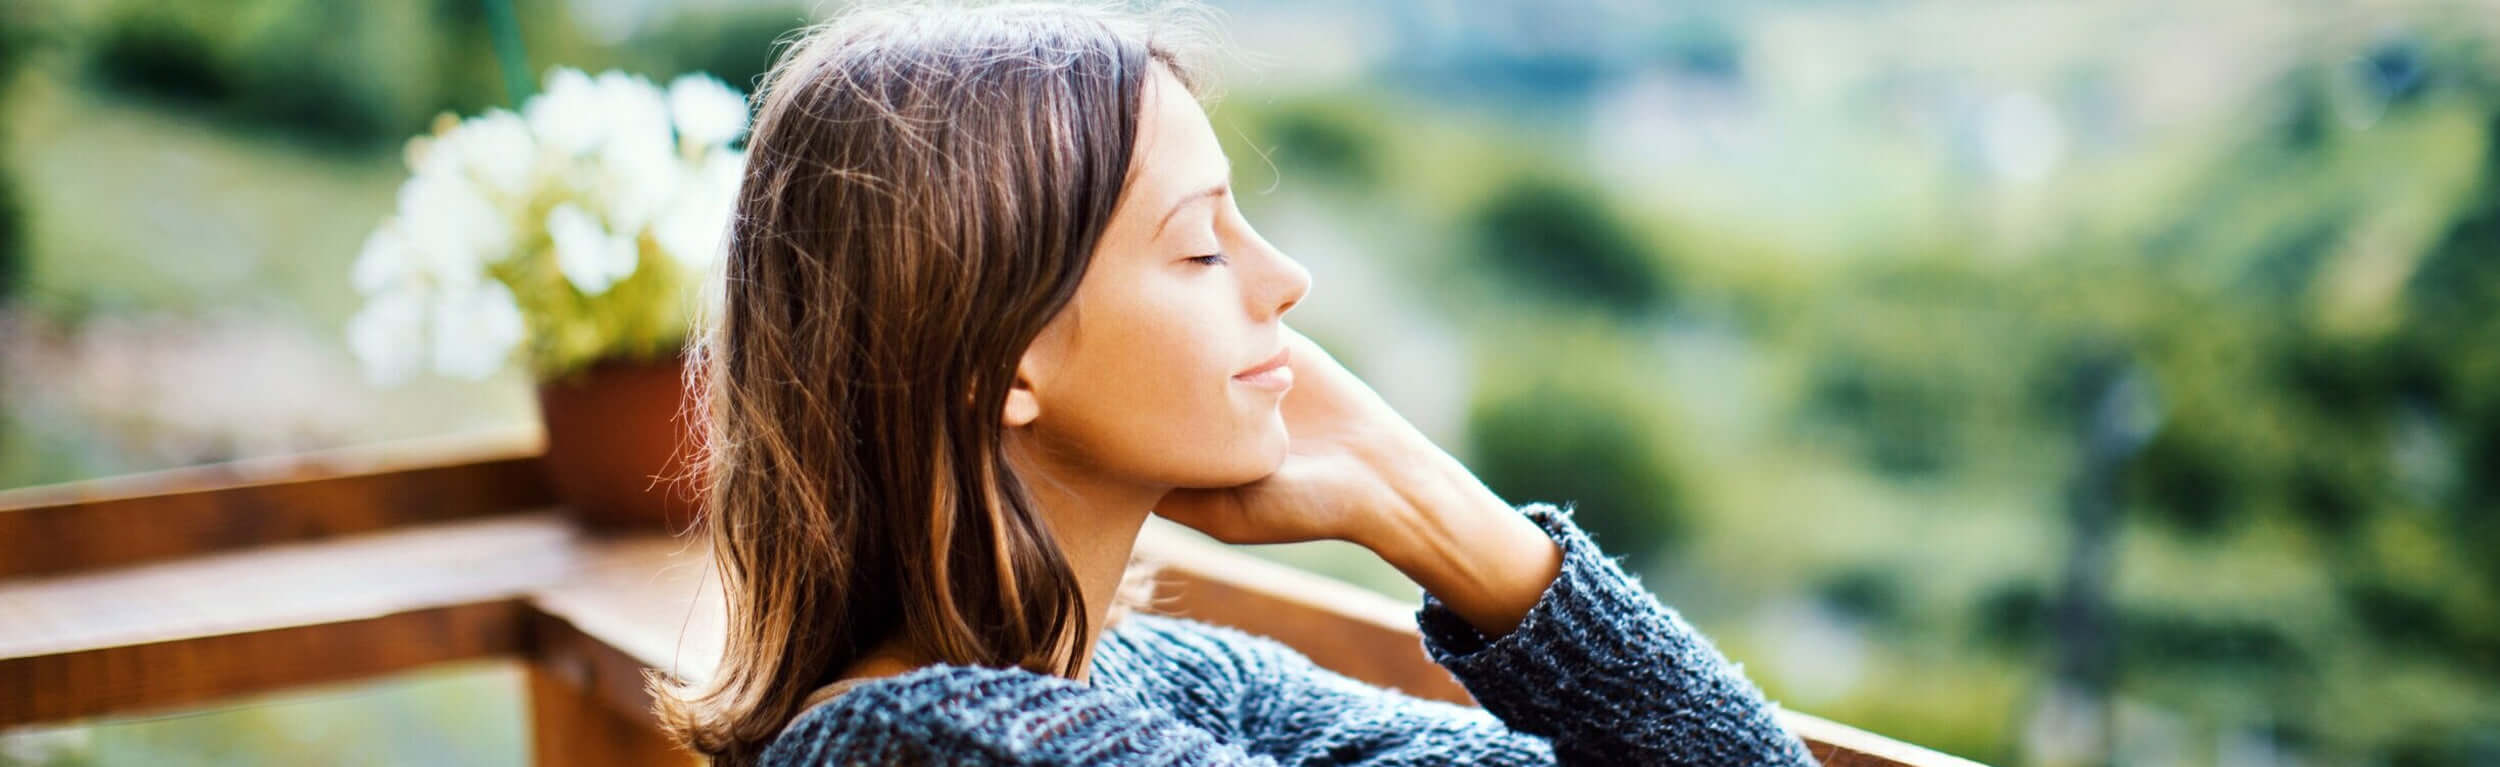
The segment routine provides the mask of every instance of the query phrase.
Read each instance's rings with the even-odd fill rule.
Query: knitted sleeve
[[[1416,615],[1428,656],[1448,669],[1484,708],[1515,729],[1549,738],[1562,764],[1729,765],[1815,765],[1806,745],[1775,719],[1778,708],[1702,635],[1602,552],[1572,517],[1575,508],[1539,502],[1518,508],[1559,543],[1565,559],[1559,575],[1514,631],[1490,640],[1427,589]]]

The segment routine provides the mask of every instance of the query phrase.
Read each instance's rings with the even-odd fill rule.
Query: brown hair
[[[703,531],[727,599],[727,632],[721,664],[708,678],[690,681],[649,673],[661,726],[672,739],[723,764],[750,764],[820,688],[888,638],[898,637],[929,661],[1076,675],[1089,654],[1087,616],[1072,569],[1004,455],[1001,412],[1021,354],[1072,297],[1129,178],[1144,85],[1159,62],[1200,95],[1202,76],[1182,54],[1209,29],[1198,6],[1172,3],[1149,13],[1075,4],[881,4],[853,8],[803,31],[765,76],[733,218],[717,314],[689,345],[689,380],[702,421]],[[1134,567],[1114,618],[1138,598]]]

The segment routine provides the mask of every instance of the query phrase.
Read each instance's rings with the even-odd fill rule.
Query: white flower
[[[372,296],[386,289],[403,284],[417,270],[406,239],[393,223],[387,221],[368,235],[352,267],[351,281],[360,295]]]
[[[554,149],[568,155],[576,155],[594,148],[606,139],[609,122],[598,90],[589,75],[571,67],[559,67],[548,74],[542,92],[530,98],[523,110],[527,121],[537,139]]]
[[[671,114],[681,140],[700,146],[729,143],[744,132],[748,124],[749,115],[745,97],[711,75],[695,73],[678,76],[668,87],[668,100]]]
[[[397,224],[410,246],[420,271],[452,284],[470,282],[479,274],[481,264],[499,261],[511,255],[513,234],[508,214],[478,194],[478,188],[461,175],[421,172],[411,176],[400,188]]]
[[[562,314],[611,311],[602,301],[717,301],[723,249],[746,156],[727,147],[750,129],[746,97],[716,78],[697,74],[675,78],[663,89],[644,77],[614,70],[593,75],[561,66],[548,72],[544,89],[517,112],[495,108],[457,123],[442,117],[438,129],[407,142],[410,175],[399,189],[396,210],[366,236],[349,278],[368,303],[347,324],[348,341],[374,382],[396,382],[427,366],[444,375],[481,379],[501,368],[532,327],[569,327],[581,317],[525,315],[523,307]],[[622,297],[612,288],[641,270],[645,238],[680,269],[665,269],[653,279],[698,281],[698,290],[655,290]],[[606,352],[596,345],[538,348],[533,367],[562,368]],[[515,257],[531,259],[518,274],[554,267],[561,282],[504,283],[499,265]],[[665,303],[614,310],[679,316],[679,307]],[[594,301],[546,300],[545,290],[576,291]]]
[[[423,359],[423,330],[426,319],[428,291],[416,285],[402,285],[370,298],[365,306],[348,321],[347,334],[350,349],[359,360],[370,382],[381,385],[392,385],[405,380],[418,369]]]
[[[691,175],[684,192],[653,226],[653,236],[677,263],[690,267],[700,267],[723,258],[722,241],[729,225],[744,164],[744,153],[717,149],[707,154],[701,169]]]
[[[434,315],[433,362],[436,372],[473,380],[484,379],[502,367],[510,352],[525,336],[526,324],[514,296],[502,282],[488,279],[468,290],[444,292],[440,295]]]
[[[603,208],[611,225],[620,232],[633,233],[641,231],[671,203],[688,174],[665,133],[636,130],[613,135],[601,151],[600,195],[606,203]]]
[[[516,202],[525,198],[537,176],[537,142],[528,123],[515,113],[501,109],[491,109],[484,114],[462,122],[452,130],[434,140],[418,173],[425,174],[459,173],[482,185],[501,201]]]
[[[647,134],[665,137],[670,134],[669,109],[666,95],[648,79],[620,71],[611,70],[598,75],[594,80],[603,120],[613,135]]]
[[[559,269],[569,282],[586,295],[596,296],[604,293],[616,282],[631,274],[636,268],[639,255],[636,238],[629,234],[613,234],[579,206],[569,202],[557,205],[548,216],[546,225],[552,239]]]
[[[675,196],[685,171],[669,126],[669,108],[664,93],[647,79],[611,70],[598,76],[595,81],[610,133],[598,149],[602,191],[610,225],[621,233],[639,233]]]

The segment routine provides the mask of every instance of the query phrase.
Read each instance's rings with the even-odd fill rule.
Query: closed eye
[[[1217,253],[1192,257],[1188,260],[1210,266],[1217,265],[1228,262],[1228,257],[1222,253]]]

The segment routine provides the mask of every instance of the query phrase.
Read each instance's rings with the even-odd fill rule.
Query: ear
[[[1035,363],[1033,352],[1028,351],[1023,360],[1017,367],[1016,374],[1005,399],[1001,422],[1010,429],[1029,425],[1037,419],[1040,413],[1040,404],[1033,384]]]

